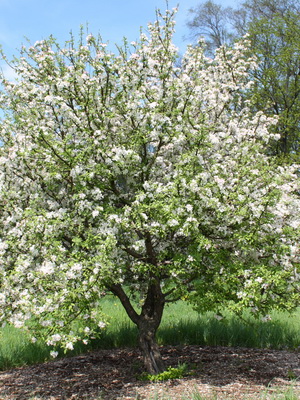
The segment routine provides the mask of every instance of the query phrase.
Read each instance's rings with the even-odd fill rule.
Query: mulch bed
[[[264,399],[271,398],[279,390],[286,390],[291,387],[300,396],[300,353],[294,351],[220,347],[204,347],[188,345],[190,346],[164,346],[160,349],[167,365],[176,366],[180,363],[186,363],[193,367],[193,375],[184,378],[158,383],[143,382],[137,379],[142,370],[141,356],[136,349],[101,350],[83,355],[58,360],[36,365],[0,372],[0,399],[11,400],[45,399],[50,400],[93,399],[110,400],[152,399],[159,396],[171,399],[181,399],[197,390],[204,396],[211,396],[215,395],[217,399],[260,399],[263,391]]]

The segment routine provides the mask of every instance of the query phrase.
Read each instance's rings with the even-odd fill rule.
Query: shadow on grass
[[[204,320],[200,318],[195,321],[182,321],[173,326],[163,326],[159,329],[157,337],[159,343],[172,345],[187,344],[192,344],[206,346],[223,346],[280,349],[296,349],[300,344],[300,338],[299,331],[290,324],[287,324],[278,320],[265,322],[256,320],[249,323],[243,322],[235,316],[223,321],[219,321],[214,318]]]
[[[0,331],[0,370],[6,370],[11,368],[43,362],[49,358],[49,347],[42,343],[32,343],[26,334],[20,330],[10,326],[7,326]]]
[[[244,322],[237,317],[231,317],[223,321],[219,321],[214,318],[200,317],[196,320],[184,320],[180,321],[175,324],[162,324],[157,333],[157,340],[160,345],[189,345],[212,346],[223,346],[257,348],[284,349],[294,349],[300,347],[300,335],[297,327],[278,320],[265,322],[254,320],[249,323]],[[91,342],[90,349],[104,349],[128,347],[135,347],[137,344],[138,333],[137,328],[129,322],[123,322],[118,329],[108,329],[102,334],[100,338]],[[87,348],[81,345],[82,352]]]
[[[300,346],[300,333],[297,325],[292,322],[287,323],[285,319],[281,321],[279,318],[273,321],[264,322],[257,320],[250,320],[248,324],[234,315],[219,321],[209,314],[195,318],[172,321],[169,317],[163,322],[157,333],[157,340],[160,345],[185,345],[218,346],[281,349],[294,349]],[[50,348],[42,343],[31,343],[26,335],[13,327],[7,327],[1,332],[0,343],[0,371],[19,366],[43,362],[50,359],[49,354]],[[91,341],[88,345],[77,343],[73,351],[67,352],[67,356],[77,355],[98,349],[108,349],[130,347],[136,347],[138,334],[136,327],[128,320],[113,322],[102,332],[100,337]],[[59,356],[65,356],[64,352],[60,350]]]

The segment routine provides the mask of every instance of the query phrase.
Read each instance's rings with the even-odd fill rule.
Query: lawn
[[[243,320],[225,310],[222,314],[224,319],[220,320],[212,313],[200,314],[182,300],[166,307],[165,313],[157,335],[158,343],[162,345],[179,345],[224,346],[281,349],[297,349],[300,345],[300,310],[296,310],[292,315],[285,312],[271,312],[271,320],[265,321],[251,317],[249,313],[245,312]],[[107,349],[127,347],[132,347],[136,346],[137,331],[134,325],[126,315],[121,305],[116,298],[108,296],[101,304],[104,310],[110,317],[108,326],[99,339],[95,339],[88,345],[79,344],[67,355],[77,355],[93,349]],[[6,326],[0,330],[0,371],[22,365],[28,365],[50,359],[48,346],[41,342],[31,343],[27,335],[23,332],[10,326]]]

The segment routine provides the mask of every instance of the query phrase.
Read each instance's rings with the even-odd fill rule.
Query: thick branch
[[[139,314],[135,311],[131,303],[129,298],[121,286],[121,285],[114,284],[110,286],[109,285],[109,290],[115,295],[118,297],[126,311],[127,314],[132,321],[136,324],[138,324],[140,318]]]

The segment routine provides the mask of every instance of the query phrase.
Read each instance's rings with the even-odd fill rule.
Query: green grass
[[[39,362],[43,362],[49,358],[49,348],[45,344],[41,343],[32,343],[26,334],[18,329],[10,326],[6,326],[0,330],[0,370],[4,370],[15,367],[25,365],[33,364]]]
[[[243,322],[240,318],[228,312],[223,312],[224,319],[220,321],[215,318],[214,313],[206,313],[202,315],[193,310],[191,306],[183,302],[178,302],[168,306],[165,311],[162,322],[157,334],[158,343],[162,345],[166,344],[175,345],[183,344],[238,346],[246,347],[263,348],[284,349],[282,348],[294,349],[300,346],[300,309],[292,315],[285,312],[273,312],[271,321],[265,322],[261,320],[252,318],[249,313],[245,313],[244,318],[247,322]],[[108,300],[103,304],[104,311],[109,310],[112,317],[111,322],[107,330],[101,339],[102,345],[99,341],[99,345],[108,348],[112,347],[135,346],[137,335],[137,331],[134,325],[124,313],[121,305],[114,300]]]
[[[183,303],[179,303],[171,306],[167,313],[158,333],[158,340],[160,344],[185,344],[237,346],[247,347],[280,349],[285,348],[294,349],[300,345],[300,310],[291,315],[285,312],[273,312],[271,315],[272,319],[267,322],[254,318],[247,312],[243,316],[247,323],[236,316],[227,312],[222,313],[224,317],[221,321],[217,320],[213,313],[198,314]]]
[[[162,345],[167,344],[171,345],[190,344],[216,346],[216,345],[229,346],[281,349],[285,348],[294,349],[300,346],[300,309],[292,315],[284,312],[272,312],[272,320],[267,322],[253,319],[249,314],[245,313],[244,317],[249,323],[242,322],[238,317],[225,311],[222,313],[225,317],[222,321],[218,321],[212,313],[199,314],[189,305],[183,302],[178,303],[167,306],[161,325],[157,334],[158,343]],[[81,344],[77,345],[73,351],[68,353],[73,355],[97,348],[105,348],[134,347],[137,342],[137,329],[127,316],[118,300],[112,297],[107,297],[102,304],[104,312],[111,316],[108,327],[102,334],[100,339],[96,339],[88,346]],[[49,359],[49,349],[43,342],[31,343],[26,334],[15,328],[8,326],[0,330],[0,370],[44,361]]]

